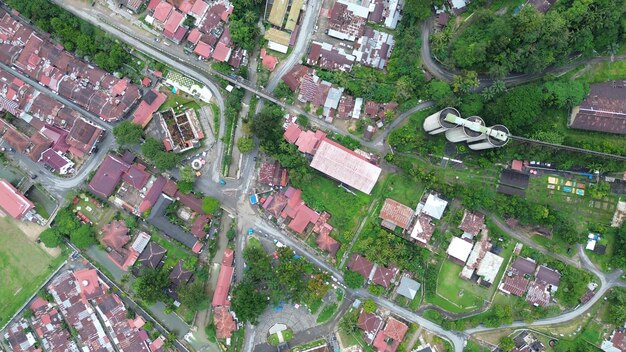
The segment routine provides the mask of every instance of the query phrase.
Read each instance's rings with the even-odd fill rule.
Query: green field
[[[590,83],[594,83],[605,82],[616,79],[626,79],[626,61],[617,61],[615,62],[604,62],[593,65],[583,74],[581,76],[579,79],[586,81]]]
[[[387,176],[383,192],[383,197],[393,199],[412,208],[416,207],[425,188],[423,184],[410,178],[405,173],[395,173]]]
[[[487,289],[481,287],[477,284],[463,279],[459,277],[460,272],[462,271],[463,267],[448,260],[444,260],[438,278],[437,293],[443,298],[459,308],[463,310],[473,310],[479,308],[484,305],[484,301],[489,299],[489,293]]]
[[[602,224],[609,223],[613,216],[618,198],[616,195],[610,195],[600,200],[594,200],[588,195],[589,179],[578,177],[572,177],[566,178],[558,176],[553,176],[559,178],[564,181],[575,181],[579,184],[584,184],[586,194],[581,196],[571,193],[566,193],[562,190],[564,186],[560,185],[561,189],[548,189],[548,174],[540,177],[531,177],[529,186],[526,192],[526,198],[530,201],[535,203],[549,205],[566,212],[571,213],[573,219],[580,221],[587,220]]]
[[[179,260],[188,261],[197,261],[197,258],[188,251],[177,244],[162,237],[158,234],[154,233],[150,239],[160,245],[167,250],[166,257],[163,267],[166,268],[173,268]],[[195,267],[195,265],[192,266]]]
[[[38,291],[39,287],[51,272],[63,261],[64,257],[53,258],[41,249],[35,243],[30,241],[10,218],[0,218],[0,279],[2,283],[0,287],[0,326],[4,325],[13,314],[29,299],[31,295]]]
[[[354,195],[339,187],[338,183],[327,178],[317,173],[312,173],[312,179],[307,186],[303,188],[302,199],[313,209],[319,211],[325,211],[330,212],[331,216],[329,223],[335,228],[334,235],[340,242],[345,243],[349,242],[360,221],[365,215],[367,207],[371,200],[371,196],[358,192]]]

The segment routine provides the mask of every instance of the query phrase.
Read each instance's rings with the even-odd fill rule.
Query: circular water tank
[[[481,136],[484,133],[477,131],[475,131],[467,127],[463,127],[463,130],[467,137],[471,139],[474,138]],[[466,119],[467,120],[478,124],[481,126],[485,126],[484,121],[481,117],[477,116],[472,116]]]
[[[425,131],[432,135],[441,133],[457,126],[456,124],[451,123],[444,120],[447,115],[450,114],[460,117],[459,113],[456,109],[449,107],[444,109],[429,116],[424,120],[423,127]]]
[[[502,140],[490,135],[488,137],[489,142],[494,146],[497,147],[501,147],[507,144],[509,140],[508,135],[509,137],[509,132],[508,128],[502,125],[495,125],[491,128],[494,130],[499,131],[504,133],[506,137]]]

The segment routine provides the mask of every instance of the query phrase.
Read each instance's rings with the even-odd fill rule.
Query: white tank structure
[[[483,119],[478,116],[472,116],[464,120],[467,121],[455,128],[447,130],[445,133],[446,139],[451,142],[456,143],[465,141],[467,142],[485,139],[486,137],[480,128],[484,127],[484,123]]]
[[[473,150],[482,150],[501,147],[507,144],[509,140],[509,132],[508,128],[502,125],[495,125],[491,127],[486,127],[485,136],[486,134],[487,138],[482,140],[478,140],[473,142],[468,142],[469,148]]]
[[[454,116],[452,117],[460,118],[460,113],[456,109],[449,107],[446,108],[427,117],[423,123],[423,127],[426,132],[432,135],[435,135],[446,131],[453,128],[457,127],[456,124],[445,120],[448,115]]]

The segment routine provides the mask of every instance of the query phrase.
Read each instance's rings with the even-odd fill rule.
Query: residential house
[[[149,124],[152,119],[154,114],[165,101],[166,101],[167,97],[165,94],[158,91],[154,89],[152,89],[145,94],[136,110],[134,111],[132,116],[133,118],[132,122],[140,125],[144,128]]]
[[[327,34],[332,37],[343,40],[353,42],[363,34],[369,13],[368,7],[362,6],[355,3],[344,2],[340,0],[334,4],[330,11],[328,22],[328,29]]]
[[[545,307],[550,303],[552,297],[557,290],[562,275],[557,271],[542,265],[537,268],[535,275],[535,280],[530,285],[527,293],[526,300],[533,305]]]
[[[162,246],[152,241],[147,244],[147,246],[138,258],[140,264],[140,268],[157,269],[162,266],[164,257],[165,257],[167,251]]]
[[[212,301],[212,306],[215,307],[226,306],[230,306],[230,303],[228,299],[232,278],[234,271],[233,265],[234,259],[234,251],[228,247],[224,252],[222,263]]]
[[[603,340],[601,345],[601,349],[606,352],[622,352],[626,351],[626,328],[621,328],[614,330],[612,334],[608,338]]]
[[[360,254],[353,253],[347,265],[348,270],[361,274],[366,280],[368,280],[372,271],[374,267],[374,263],[368,260]]]
[[[408,330],[408,326],[400,321],[393,317],[389,317],[385,325],[384,329],[380,330],[376,336],[376,337],[372,345],[376,348],[378,352],[396,352],[400,344],[403,340]]]
[[[363,332],[363,339],[368,345],[372,344],[377,334],[383,325],[383,319],[374,313],[368,313],[363,310],[362,309],[358,319],[357,325]]]
[[[472,251],[473,245],[470,241],[466,239],[462,239],[458,237],[452,237],[451,243],[446,251],[447,257],[452,261],[459,265],[464,266]]]
[[[5,213],[18,220],[30,220],[34,215],[35,204],[32,202],[21,193],[10,183],[4,179],[0,179],[0,207]]]
[[[382,220],[381,225],[389,230],[394,231],[396,227],[400,227],[404,231],[408,229],[413,219],[414,214],[412,209],[407,206],[387,197],[380,211],[379,216]]]
[[[398,286],[396,290],[397,294],[405,297],[412,301],[416,296],[421,286],[418,282],[410,278],[409,276],[403,275],[400,280],[400,284]]]
[[[592,84],[590,86],[590,92],[583,102],[572,110],[569,125],[571,128],[621,134],[626,134],[626,88],[626,80],[614,80],[609,82]]]

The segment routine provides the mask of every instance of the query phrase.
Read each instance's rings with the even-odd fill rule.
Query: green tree
[[[97,243],[96,239],[94,235],[94,231],[92,226],[87,224],[83,224],[77,229],[69,234],[70,241],[78,248],[83,249],[88,247]]]
[[[279,149],[280,145],[283,140],[283,130],[282,125],[283,115],[283,110],[275,104],[265,104],[263,108],[253,121],[252,128],[253,133],[259,138],[261,149],[270,154],[275,154]]]
[[[116,125],[113,129],[113,133],[118,143],[123,146],[126,145],[134,145],[139,144],[143,136],[143,130],[141,125],[136,124],[126,120]]]
[[[206,215],[207,214],[213,214],[218,210],[220,205],[219,201],[215,198],[207,196],[203,198],[202,203],[202,208]]]
[[[453,76],[453,80],[452,84],[454,92],[460,92],[464,94],[468,94],[475,88],[479,87],[479,82],[477,74],[475,71],[466,71],[461,75],[457,75]]]
[[[65,236],[69,236],[71,232],[77,229],[81,225],[75,214],[68,208],[63,208],[57,212],[57,216],[55,218],[53,222],[53,226],[61,235]]]
[[[145,157],[150,160],[154,160],[160,153],[164,151],[164,148],[162,142],[154,138],[150,137],[145,140],[141,147],[141,150]]]
[[[244,281],[235,286],[232,292],[231,306],[240,321],[246,321],[256,325],[258,322],[258,317],[262,314],[266,307],[268,302],[265,296],[259,292],[256,286],[250,282]]]
[[[358,273],[351,271],[346,271],[344,275],[344,280],[346,284],[347,287],[351,289],[357,289],[363,287],[364,283],[364,278]]]
[[[348,334],[354,333],[357,330],[358,326],[358,315],[356,310],[352,310],[344,314],[344,315],[340,322],[339,327],[342,331]]]
[[[250,152],[253,150],[254,146],[254,142],[252,138],[248,137],[242,137],[237,140],[237,148],[238,148],[240,152],[245,154]]]
[[[47,248],[55,248],[59,246],[62,242],[63,241],[63,237],[56,229],[52,228],[48,228],[41,233],[39,238],[44,244]]]
[[[502,351],[508,352],[514,349],[515,347],[515,343],[513,339],[509,336],[504,336],[500,338],[499,342],[499,346]]]
[[[167,297],[164,290],[169,286],[170,282],[168,273],[166,271],[147,268],[142,271],[141,275],[134,281],[134,288],[139,298],[146,303],[151,304],[160,301],[164,301]]]
[[[191,167],[187,166],[182,166],[184,167],[179,168],[179,177],[178,188],[181,192],[186,194],[190,193],[193,189],[194,183],[196,178],[195,171]]]
[[[437,80],[432,80],[427,87],[427,94],[430,100],[433,100],[439,107],[452,106],[456,106],[456,99],[450,86],[450,85],[445,82]]]
[[[155,164],[156,168],[162,171],[169,170],[174,168],[179,164],[181,160],[181,156],[179,154],[169,153],[171,152],[160,151],[153,160],[154,164]]]
[[[371,299],[368,299],[363,302],[363,309],[368,313],[373,313],[376,311],[377,307],[375,302]]]
[[[184,306],[193,311],[197,311],[208,308],[208,300],[207,296],[205,292],[203,282],[197,281],[189,284],[182,285],[178,287],[176,291],[181,302]]]

